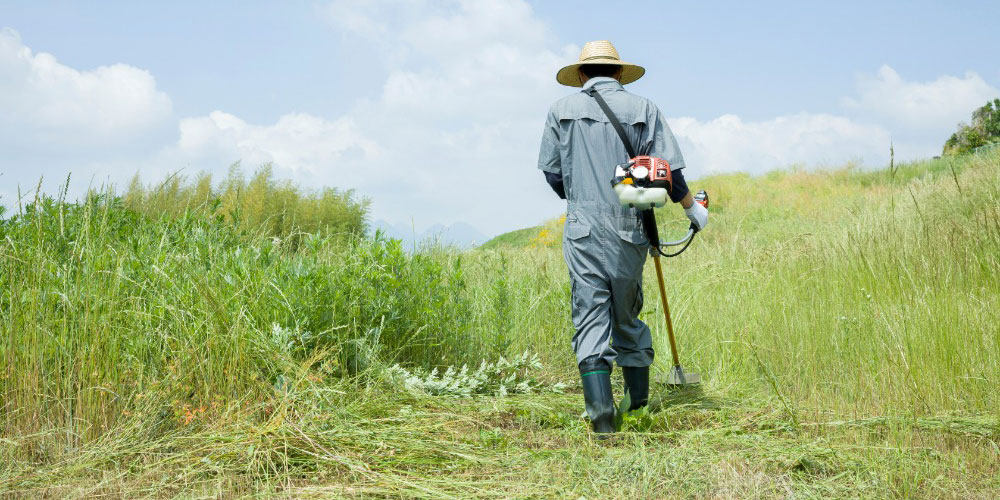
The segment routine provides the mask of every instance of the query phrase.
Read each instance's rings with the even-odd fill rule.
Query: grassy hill
[[[712,194],[711,223],[685,254],[664,264],[683,363],[705,379],[700,391],[678,393],[654,386],[652,411],[626,418],[624,433],[612,443],[594,442],[587,428],[569,341],[569,285],[560,249],[560,219],[502,236],[470,252],[433,248],[411,256],[395,241],[363,239],[353,234],[256,231],[242,219],[195,210],[145,211],[106,193],[76,205],[41,199],[0,227],[0,495],[29,497],[284,495],[298,497],[568,497],[703,498],[794,497],[869,498],[995,498],[1000,492],[1000,229],[1000,156],[987,154],[903,165],[891,170],[789,171],[755,177],[733,174],[697,182]],[[670,367],[661,312],[647,265],[644,318],[654,330],[657,373]],[[687,223],[678,207],[665,207],[659,216],[665,237],[682,233]]]
[[[535,226],[516,230],[501,234],[480,245],[480,249],[486,250],[491,249],[497,249],[505,247],[512,248],[521,248],[530,246],[531,242],[537,235],[544,226]]]

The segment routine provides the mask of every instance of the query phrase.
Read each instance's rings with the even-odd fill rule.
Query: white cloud
[[[160,136],[174,127],[170,97],[157,89],[154,78],[146,71],[124,64],[99,67],[91,71],[80,71],[61,64],[52,54],[34,53],[22,43],[18,34],[11,29],[0,29],[0,142],[6,150],[38,151],[67,146],[83,149],[105,150],[109,148],[148,147],[151,136]]]
[[[365,2],[359,2],[352,0],[336,0],[329,3],[325,8],[325,13],[334,24],[345,31],[364,35],[370,38],[384,38],[388,33],[388,28],[378,14],[391,6],[391,4],[400,2],[380,2],[373,0]]]
[[[761,172],[790,165],[835,166],[850,162],[875,167],[887,164],[889,145],[894,143],[897,160],[911,160],[940,154],[941,145],[959,121],[967,120],[973,110],[1000,94],[997,89],[971,71],[962,78],[946,75],[927,82],[906,81],[889,65],[882,65],[876,75],[859,76],[856,96],[844,97],[840,102],[848,113],[846,117],[828,114],[800,113],[757,122],[747,122],[734,115],[725,115],[705,122],[686,117],[669,119],[689,165],[705,172],[740,171]]]
[[[301,175],[312,175],[331,169],[342,168],[339,160],[349,149],[356,148],[368,159],[377,155],[374,143],[360,135],[350,117],[344,117],[334,121],[303,113],[283,115],[274,125],[262,126],[249,124],[235,116],[221,111],[215,111],[204,117],[182,119],[179,124],[180,138],[174,152],[182,158],[204,162],[205,157],[221,160],[224,165],[240,160],[249,165],[272,163]]]
[[[859,116],[884,122],[895,130],[935,137],[942,143],[958,122],[968,120],[973,110],[983,105],[986,101],[1000,96],[1000,90],[990,85],[974,72],[967,72],[963,78],[947,75],[941,76],[932,81],[920,82],[904,80],[893,68],[883,64],[876,75],[864,75],[858,78],[858,97],[844,97],[842,103],[846,109]]]
[[[529,5],[519,0],[458,0],[427,5],[422,2],[333,2],[329,8],[329,15],[342,30],[383,47],[382,52],[393,59],[393,67],[389,69],[379,102],[369,103],[382,110],[406,114],[396,120],[420,118],[422,127],[429,120],[445,120],[453,125],[459,116],[464,124],[513,119],[514,115],[538,117],[537,107],[546,108],[551,100],[565,93],[553,84],[555,72],[575,48],[571,47],[560,52],[551,49],[556,44],[544,24],[535,18]],[[362,112],[373,111],[371,106]]]
[[[122,183],[138,170],[150,181],[176,170],[224,172],[228,165],[240,160],[250,168],[272,161],[281,172],[313,185],[318,174],[330,185],[348,185],[352,178],[335,174],[346,170],[341,159],[355,151],[362,160],[376,156],[375,143],[362,137],[350,116],[331,120],[304,113],[286,114],[270,125],[252,125],[233,115],[216,110],[207,116],[180,119],[174,115],[169,97],[158,89],[151,73],[125,64],[102,66],[90,71],[80,71],[60,63],[53,55],[33,52],[12,29],[0,29],[0,174],[0,184],[8,187],[20,185],[24,192],[33,191],[41,176],[46,179],[42,189],[51,192],[72,172],[71,193],[79,194],[92,184]],[[4,191],[0,204],[13,205],[16,187]]]
[[[881,165],[887,157],[890,139],[887,131],[879,126],[862,124],[840,116],[801,113],[758,122],[747,122],[734,115],[726,115],[704,122],[688,117],[669,120],[687,162],[694,172],[709,173],[740,171],[758,173],[795,164],[806,165],[837,166],[852,162]]]
[[[530,6],[522,1],[498,0],[461,0],[452,3],[448,9],[431,15],[421,16],[405,24],[400,37],[420,58],[433,60],[448,66],[451,62],[467,58],[470,52],[480,52],[484,49],[507,48],[518,52],[519,57],[540,51],[547,52],[545,45],[549,40],[548,29],[534,14]]]
[[[501,1],[403,2],[333,2],[327,11],[334,24],[347,35],[363,38],[379,49],[381,60],[387,62],[387,75],[378,99],[359,103],[351,113],[363,134],[377,142],[382,164],[389,168],[402,168],[406,184],[367,183],[361,190],[374,196],[375,217],[409,225],[412,215],[419,229],[435,222],[468,221],[491,233],[539,222],[561,210],[561,204],[548,190],[535,166],[544,113],[553,101],[568,92],[554,83],[554,73],[568,57],[575,57],[578,49],[570,46],[562,49],[524,1]],[[505,207],[502,212],[495,210],[501,202]]]

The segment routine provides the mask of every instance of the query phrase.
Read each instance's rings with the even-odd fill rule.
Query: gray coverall
[[[644,367],[652,363],[654,355],[649,327],[638,318],[643,302],[641,284],[642,272],[649,246],[637,217],[637,210],[620,206],[610,183],[616,166],[629,160],[626,149],[606,116],[594,99],[581,91],[558,101],[550,108],[542,138],[538,164],[539,170],[562,176],[568,205],[563,240],[563,254],[569,270],[572,290],[572,318],[576,331],[571,342],[579,362],[597,354],[610,364],[617,362],[619,366]],[[629,93],[613,78],[597,77],[589,79],[582,90],[595,86],[620,121],[637,154],[664,158],[674,171],[684,167],[684,162],[674,137],[657,107],[647,99]]]

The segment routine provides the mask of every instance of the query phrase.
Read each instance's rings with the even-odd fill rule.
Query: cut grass
[[[332,495],[348,497],[395,496],[436,498],[581,497],[685,498],[810,497],[863,498],[882,497],[947,498],[990,498],[997,488],[1000,425],[995,416],[966,417],[876,418],[852,421],[810,420],[795,428],[772,401],[726,401],[700,396],[667,402],[651,414],[647,429],[627,431],[610,443],[595,442],[580,417],[579,394],[463,398],[380,396],[358,387],[367,403],[329,412],[298,414],[276,412],[256,427],[221,418],[213,425],[175,431],[147,441],[120,437],[90,444],[66,461],[15,472],[0,484],[7,493],[38,497],[251,495],[279,493],[295,497]]]

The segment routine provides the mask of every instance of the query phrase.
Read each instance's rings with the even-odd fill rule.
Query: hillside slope
[[[996,498],[1000,489],[1000,246],[1000,155],[981,155],[903,165],[891,171],[799,171],[711,177],[695,184],[712,193],[711,223],[684,255],[665,261],[667,284],[683,364],[705,378],[699,391],[677,393],[654,386],[652,411],[628,417],[619,440],[597,444],[587,430],[570,343],[569,284],[560,249],[559,218],[468,252],[429,248],[410,256],[397,241],[306,235],[283,241],[182,212],[176,219],[152,219],[124,208],[112,197],[97,197],[78,205],[43,202],[0,226],[0,496],[50,497],[131,496],[457,497],[816,498]],[[654,331],[657,373],[669,368],[661,308],[647,265],[644,319]],[[666,207],[659,216],[665,237],[682,233],[687,223],[678,207]]]

